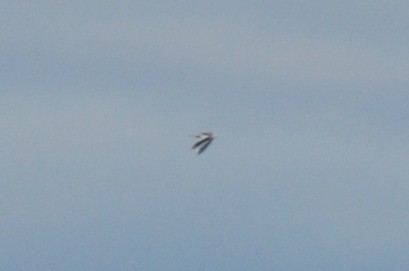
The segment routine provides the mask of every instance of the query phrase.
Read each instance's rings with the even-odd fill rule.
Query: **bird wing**
[[[201,154],[211,143],[213,139],[212,138],[208,138],[208,141],[202,144],[199,149],[198,154]]]
[[[206,137],[202,139],[195,143],[192,147],[192,149],[194,149],[198,147],[204,143],[205,142],[209,140],[210,138],[208,137]]]

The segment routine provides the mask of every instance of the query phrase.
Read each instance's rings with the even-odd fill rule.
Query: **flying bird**
[[[198,152],[197,153],[198,155],[202,153],[211,143],[216,136],[213,133],[209,132],[204,132],[200,134],[195,136],[195,137],[199,139],[192,147],[192,149],[194,149],[198,148]]]

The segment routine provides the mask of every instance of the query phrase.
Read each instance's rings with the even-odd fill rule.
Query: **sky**
[[[335,270],[404,270],[409,264],[409,167],[409,125],[409,46],[409,4],[405,1],[302,1],[178,1],[76,1],[10,1],[0,0],[0,270],[124,270]],[[199,156],[191,150],[194,134],[212,130],[219,137]]]

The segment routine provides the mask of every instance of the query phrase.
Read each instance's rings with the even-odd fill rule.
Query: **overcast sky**
[[[370,1],[223,1],[76,1],[9,1],[0,1],[0,270],[51,270],[244,270],[344,270],[403,270],[409,266],[409,46],[409,5],[407,1],[374,0]],[[190,149],[195,140],[189,135],[211,130],[219,136],[202,155],[198,156]]]

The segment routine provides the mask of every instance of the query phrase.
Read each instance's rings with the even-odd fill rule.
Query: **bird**
[[[192,149],[194,149],[198,148],[198,153],[197,151],[198,156],[200,154],[209,146],[216,136],[211,132],[204,132],[200,134],[195,136],[195,137],[199,139],[192,147]]]

